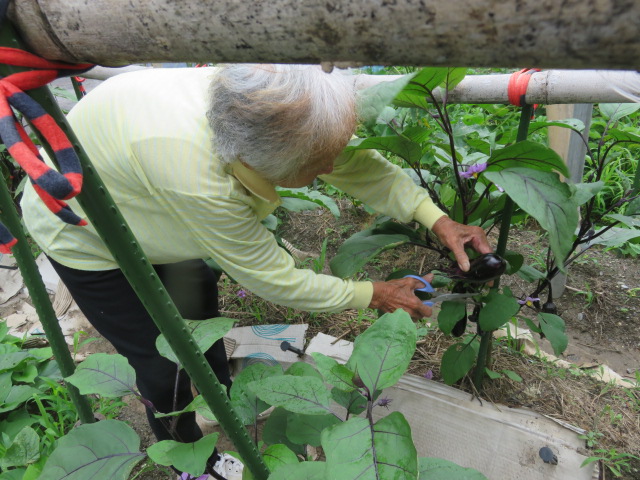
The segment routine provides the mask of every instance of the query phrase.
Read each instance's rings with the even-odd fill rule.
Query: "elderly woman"
[[[177,69],[154,69],[120,75],[107,81],[88,94],[68,115],[68,120],[181,313],[186,319],[204,319],[219,316],[215,273],[201,259],[213,258],[224,270],[247,289],[272,302],[309,311],[336,311],[369,307],[388,312],[401,308],[417,319],[432,313],[412,292],[422,284],[410,278],[386,282],[350,281],[299,269],[261,222],[280,202],[275,186],[302,187],[319,177],[381,212],[405,222],[414,220],[431,229],[454,253],[463,271],[469,267],[465,244],[484,254],[491,250],[481,229],[457,224],[445,216],[402,170],[373,151],[341,153],[356,129],[354,78],[337,72],[329,74],[314,66],[266,65],[230,65],[217,68]],[[51,215],[30,186],[26,188],[23,202],[24,220],[31,234],[45,252],[88,320],[135,368],[139,391],[161,412],[181,409],[192,400],[189,381],[182,373],[174,405],[175,365],[158,354],[154,345],[159,332],[92,225],[81,227],[66,225]],[[222,341],[205,353],[220,381],[227,386],[231,384]],[[202,436],[192,414],[182,415],[172,436],[189,443]],[[171,438],[163,422],[147,414],[157,439]],[[82,212],[77,202],[70,201],[73,210]]]

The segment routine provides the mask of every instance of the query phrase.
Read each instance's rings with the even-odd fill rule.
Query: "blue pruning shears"
[[[466,303],[471,297],[478,294],[472,293],[451,293],[447,294],[441,294],[423,301],[423,305],[432,306],[437,302],[452,301],[462,302]],[[407,275],[403,278],[413,278],[423,283],[424,287],[415,289],[416,292],[435,293],[435,290],[432,285],[421,277],[414,275]]]

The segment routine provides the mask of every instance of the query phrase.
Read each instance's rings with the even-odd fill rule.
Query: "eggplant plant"
[[[241,371],[235,378],[230,393],[231,404],[245,425],[256,425],[258,415],[270,406],[276,407],[265,423],[261,438],[255,437],[256,443],[261,445],[263,458],[270,471],[269,480],[359,479],[398,480],[437,478],[452,480],[487,480],[478,470],[463,467],[444,459],[419,456],[411,435],[411,426],[401,412],[388,410],[393,399],[384,396],[384,390],[394,385],[406,371],[416,348],[417,329],[407,313],[400,310],[381,317],[355,340],[353,354],[345,365],[317,352],[306,358],[309,362],[295,362],[284,372],[281,367],[255,363]],[[108,420],[80,426],[61,439],[44,465],[40,479],[50,480],[98,478],[127,479],[133,468],[147,456],[162,465],[172,465],[196,477],[201,475],[218,439],[218,433],[207,435],[195,443],[187,444],[169,440],[158,442],[142,453],[138,435],[124,422]],[[150,408],[154,407],[135,389],[135,373],[124,357],[118,355],[94,354],[79,365],[77,371],[65,379],[85,394],[98,394],[103,397],[133,395]],[[224,318],[187,322],[199,347],[206,349],[231,328],[233,321]],[[213,420],[213,414],[198,395],[184,410],[156,415],[168,421],[182,413],[196,411]],[[162,334],[157,341],[159,353],[178,363]],[[321,459],[313,457],[310,447],[321,447],[324,455]],[[246,467],[242,477],[247,480],[254,478]]]
[[[437,321],[442,332],[462,337],[443,354],[441,369],[444,382],[454,384],[472,371],[475,387],[480,392],[484,376],[501,376],[489,370],[492,333],[516,318],[525,321],[532,330],[549,340],[556,354],[562,353],[567,345],[564,322],[554,306],[551,279],[594,244],[615,245],[640,236],[639,223],[633,216],[638,213],[638,174],[632,187],[622,199],[596,218],[592,213],[596,194],[604,187],[600,177],[613,147],[619,144],[640,143],[640,137],[633,132],[609,127],[621,117],[612,113],[591,160],[595,165],[595,177],[588,183],[573,184],[565,179],[570,173],[558,154],[542,143],[528,140],[529,133],[550,126],[569,128],[580,134],[585,125],[574,119],[550,122],[542,120],[532,122],[533,107],[526,105],[521,110],[519,126],[516,133],[485,125],[482,118],[454,124],[447,101],[447,93],[464,78],[466,70],[454,68],[427,68],[392,82],[383,82],[362,93],[361,115],[371,135],[351,141],[347,150],[377,149],[402,161],[417,184],[426,190],[434,202],[454,220],[465,224],[478,225],[488,230],[500,228],[496,256],[505,261],[504,274],[517,274],[532,284],[532,293],[517,298],[509,288],[500,287],[499,275],[470,282],[455,265],[449,252],[427,231],[379,217],[372,227],[357,233],[345,241],[329,264],[333,274],[343,278],[350,277],[381,252],[403,245],[415,245],[436,252],[441,260],[436,270],[438,283],[457,293],[477,293],[469,304],[443,302]],[[546,273],[525,264],[523,256],[506,248],[512,216],[516,210],[532,217],[546,233],[549,244]],[[462,338],[468,319],[476,324],[476,333]],[[536,315],[534,320],[520,313],[523,307],[530,307]],[[630,205],[624,215],[612,213],[623,203]],[[595,224],[607,217],[613,221],[596,231]],[[545,292],[548,299],[544,302],[538,300]],[[629,228],[617,228],[620,223]]]

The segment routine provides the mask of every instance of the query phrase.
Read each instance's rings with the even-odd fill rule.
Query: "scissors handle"
[[[414,289],[415,291],[420,292],[431,293],[435,292],[435,290],[430,283],[423,278],[419,276],[415,275],[407,275],[403,278],[412,278],[418,280],[424,284],[424,287]],[[421,303],[427,306],[433,306],[433,302],[429,300],[426,300]]]

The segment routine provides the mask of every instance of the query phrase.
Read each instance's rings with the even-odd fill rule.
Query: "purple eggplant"
[[[492,253],[488,253],[477,258],[472,261],[468,272],[464,273],[464,281],[471,282],[488,282],[496,279],[506,272],[507,262],[502,258],[496,254]]]

